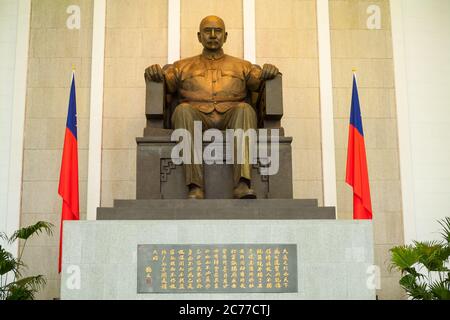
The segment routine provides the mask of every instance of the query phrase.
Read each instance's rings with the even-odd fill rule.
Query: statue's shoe
[[[202,188],[198,187],[194,187],[190,189],[188,195],[188,199],[204,199],[204,192]]]
[[[233,191],[233,197],[236,199],[257,199],[256,194],[254,190],[250,188],[249,187],[246,183],[239,183],[239,184]]]

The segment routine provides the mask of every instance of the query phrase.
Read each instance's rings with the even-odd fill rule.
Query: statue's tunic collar
[[[224,57],[224,53],[223,49],[221,49],[217,51],[214,52],[208,51],[204,49],[202,53],[202,57],[208,60],[218,60]]]

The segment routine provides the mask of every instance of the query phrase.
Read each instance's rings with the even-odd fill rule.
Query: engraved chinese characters
[[[288,244],[217,244],[213,245],[138,245],[138,293],[159,293],[220,292],[235,293],[250,292],[297,292],[297,258],[296,245]]]

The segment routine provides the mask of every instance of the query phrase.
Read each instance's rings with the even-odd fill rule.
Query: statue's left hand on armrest
[[[279,73],[279,69],[275,66],[271,64],[264,64],[262,69],[260,79],[263,80],[269,80],[275,78]]]
[[[146,81],[161,82],[164,80],[164,73],[160,65],[159,64],[155,64],[146,68],[144,75]]]

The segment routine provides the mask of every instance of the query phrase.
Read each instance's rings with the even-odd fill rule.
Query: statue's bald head
[[[220,50],[227,39],[227,34],[225,30],[225,25],[223,20],[219,17],[212,15],[202,18],[199,28],[199,32],[197,33],[198,39],[202,44],[205,49],[215,51]]]
[[[223,20],[219,17],[214,15],[209,15],[211,16],[207,16],[201,20],[199,27],[200,32],[202,30],[204,26],[212,24],[216,24],[214,25],[219,26],[225,31],[225,24]]]

